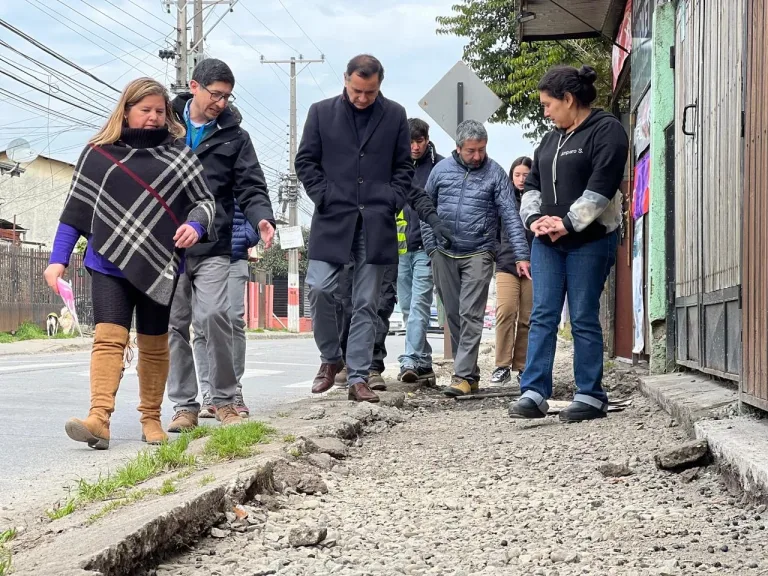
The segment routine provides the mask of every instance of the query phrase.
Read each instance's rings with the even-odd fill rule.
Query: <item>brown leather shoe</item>
[[[350,400],[358,402],[363,402],[378,403],[380,399],[369,387],[367,383],[357,383],[349,387],[348,398]]]
[[[335,364],[325,363],[321,364],[320,368],[313,382],[312,393],[319,394],[326,392],[334,386],[336,375],[344,368],[344,364],[341,361]]]

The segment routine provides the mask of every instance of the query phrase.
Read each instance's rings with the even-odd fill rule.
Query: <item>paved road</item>
[[[0,403],[4,416],[4,425],[0,430],[0,454],[2,458],[2,473],[0,477],[0,521],[4,515],[3,509],[11,505],[15,510],[43,503],[51,504],[63,495],[61,489],[81,477],[93,478],[113,467],[143,448],[138,411],[138,385],[134,363],[126,372],[118,394],[111,427],[112,437],[109,452],[96,452],[70,440],[64,433],[64,423],[70,417],[86,417],[89,403],[89,352],[77,352],[20,357],[0,358]],[[249,341],[245,376],[243,381],[245,399],[256,419],[262,413],[276,410],[281,405],[307,396],[319,361],[314,342],[311,338],[267,341]],[[396,363],[405,346],[403,336],[390,336],[387,342],[389,351],[388,362]],[[166,400],[163,406],[163,421],[167,424],[172,414],[172,405]],[[437,353],[442,351],[442,336],[436,335],[432,341]]]

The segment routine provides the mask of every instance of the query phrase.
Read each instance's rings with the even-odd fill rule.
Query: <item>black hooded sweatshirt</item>
[[[547,134],[535,152],[531,171],[526,181],[520,211],[527,230],[539,218],[544,215],[560,217],[569,233],[557,241],[558,245],[574,247],[600,239],[620,226],[622,215],[621,195],[618,191],[624,174],[629,148],[628,138],[623,126],[616,117],[596,108],[574,131],[568,134],[558,129]],[[548,236],[540,236],[542,242],[552,244]]]

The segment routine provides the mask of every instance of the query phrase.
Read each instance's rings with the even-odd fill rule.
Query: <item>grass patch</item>
[[[219,459],[226,460],[248,457],[251,453],[251,449],[254,445],[266,442],[275,431],[272,427],[260,422],[249,422],[236,425],[217,428],[213,430],[206,445],[204,453],[209,456]]]
[[[200,486],[203,487],[215,481],[215,475],[211,474],[206,474],[208,475],[203,476],[200,481]]]
[[[296,441],[296,436],[292,434],[288,434],[283,437],[283,442],[288,443],[292,443]]]
[[[5,576],[10,573],[12,565],[12,552],[3,546],[0,546],[0,576]]]
[[[12,565],[12,552],[4,545],[16,538],[17,532],[16,528],[13,528],[0,532],[0,576],[4,576],[10,572]]]
[[[558,335],[565,340],[569,341],[573,341],[573,335],[572,337],[571,327],[570,323],[566,323],[564,327],[558,331]]]
[[[169,478],[164,481],[159,490],[160,495],[168,495],[176,492],[177,488],[172,479]]]
[[[279,418],[288,418],[290,415],[290,413],[288,412],[277,412],[276,416]]]
[[[288,451],[289,454],[295,458],[297,458],[301,457],[302,453],[301,452],[298,448],[294,447],[295,448],[290,448]]]
[[[143,450],[112,473],[100,476],[93,482],[83,479],[78,480],[73,496],[46,512],[50,520],[56,520],[71,514],[78,508],[88,503],[102,501],[110,502],[99,511],[88,518],[88,522],[94,522],[103,517],[111,511],[139,500],[152,493],[164,495],[178,491],[173,479],[167,478],[158,490],[131,490],[138,485],[165,472],[177,471],[176,480],[188,477],[197,463],[195,456],[185,453],[191,441],[209,436],[205,449],[206,456],[221,460],[230,460],[249,456],[254,445],[266,442],[275,433],[274,429],[260,422],[250,422],[224,428],[200,427],[182,435],[176,440],[162,444],[156,448]],[[215,477],[208,475],[203,480],[209,479],[202,486],[213,481]]]
[[[18,329],[12,333],[4,332],[0,333],[0,344],[5,344],[30,340],[43,339],[49,339],[45,330],[35,324],[26,322],[20,325]],[[50,339],[70,339],[77,336],[74,332],[68,335],[60,332]]]
[[[76,508],[77,504],[74,498],[69,498],[63,505],[59,503],[52,509],[46,511],[46,515],[52,520],[57,520],[66,516],[74,512]]]

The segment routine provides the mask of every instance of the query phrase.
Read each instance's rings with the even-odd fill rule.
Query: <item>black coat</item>
[[[420,211],[415,202],[409,202],[404,209],[404,215],[407,222],[406,232],[408,252],[411,252],[423,249],[423,240],[421,232],[420,221],[427,222],[427,218]],[[443,160],[443,156],[437,154],[433,143],[429,142],[428,147],[423,156],[414,162],[415,170],[413,180],[413,189],[416,190],[425,188],[429,175],[436,164]],[[427,201],[437,215],[430,198],[424,193]]]
[[[228,108],[217,118],[217,129],[206,135],[194,151],[204,167],[204,173],[216,202],[215,227],[217,238],[216,242],[198,244],[187,250],[187,255],[197,257],[230,256],[232,251],[232,225],[235,209],[235,197],[246,218],[257,231],[260,220],[267,220],[274,226],[274,217],[266,181],[249,134],[241,127],[235,115]],[[182,94],[173,100],[172,106],[178,120],[184,125],[184,109],[192,94]]]
[[[373,105],[365,134],[358,140],[354,111],[344,95],[314,103],[310,108],[295,162],[297,175],[316,207],[313,217],[309,241],[309,258],[336,264],[349,264],[357,223],[361,220],[365,238],[367,263],[381,265],[395,264],[399,261],[395,216],[405,205],[413,175],[413,166],[410,155],[410,133],[405,110],[402,106],[379,95]]]

